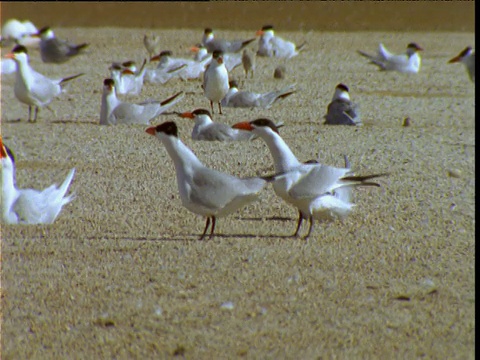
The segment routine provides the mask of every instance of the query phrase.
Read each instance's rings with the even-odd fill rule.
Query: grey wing
[[[199,137],[200,140],[213,141],[229,141],[233,140],[235,131],[236,130],[225,124],[213,123],[202,131]]]
[[[334,125],[356,125],[360,121],[359,117],[358,106],[352,102],[339,99],[333,101],[328,105],[327,112],[325,124]]]
[[[48,103],[55,96],[59,95],[61,92],[61,87],[55,82],[39,73],[33,72],[34,83],[32,87],[32,91],[36,98],[43,103]]]
[[[257,101],[259,95],[255,93],[244,91],[242,91],[235,94],[230,98],[228,106],[231,107],[254,107],[258,106]]]
[[[152,104],[141,105],[135,104],[123,103],[114,108],[113,114],[117,120],[117,124],[149,124],[149,121],[157,115],[159,104],[152,103]]]
[[[300,168],[301,176],[295,184],[290,188],[288,192],[292,197],[300,199],[301,198],[308,198],[320,196],[333,191],[339,186],[338,180],[350,172],[350,169],[342,168],[336,168],[320,164],[318,165],[304,165]]]

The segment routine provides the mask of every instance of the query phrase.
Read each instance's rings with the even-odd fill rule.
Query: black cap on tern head
[[[40,34],[42,34],[50,30],[50,27],[49,26],[45,26],[41,28],[38,32]]]
[[[215,60],[216,59],[224,54],[223,53],[223,52],[219,50],[215,50],[214,52],[213,50],[212,56]]]
[[[165,56],[171,56],[173,55],[172,51],[168,50],[166,50],[162,51],[159,55],[160,57]]]
[[[200,108],[198,109],[197,109],[193,111],[192,110],[192,114],[197,115],[209,115],[207,116],[211,117],[211,113],[206,109]]]
[[[114,84],[114,80],[110,78],[106,78],[108,79],[104,79],[104,86],[112,86],[113,88]]]
[[[17,45],[13,48],[12,52],[15,53],[23,53],[28,54],[27,48],[25,46],[21,45]]]
[[[125,67],[129,67],[135,65],[135,61],[129,60],[130,61],[126,61],[121,64]]]
[[[165,133],[167,135],[171,135],[177,137],[178,137],[178,129],[176,123],[172,121],[167,121],[155,127],[156,131],[159,132]]]
[[[413,42],[411,44],[410,42],[407,46],[407,48],[411,48],[417,50],[423,50],[423,48],[422,48],[417,44]]]
[[[345,85],[342,83],[341,83],[337,85],[336,88],[344,91],[349,92],[349,88]]]
[[[274,132],[278,133],[278,129],[274,122],[272,120],[265,118],[260,118],[250,122],[250,124],[255,126],[258,127],[270,127]]]
[[[204,30],[204,34],[207,34],[205,35],[210,34],[213,32],[211,28],[205,28]]]
[[[238,88],[238,84],[236,80],[232,80],[230,81],[229,82],[229,87],[232,88]]]
[[[273,30],[273,25],[264,25],[261,30],[265,31],[269,30]]]

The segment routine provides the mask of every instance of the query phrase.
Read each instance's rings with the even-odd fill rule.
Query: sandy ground
[[[197,241],[205,220],[182,207],[178,194],[173,164],[160,142],[144,132],[145,126],[98,126],[102,85],[110,62],[145,57],[141,30],[110,28],[57,28],[56,36],[91,43],[87,53],[62,65],[42,64],[37,50],[30,51],[32,67],[54,78],[83,72],[51,106],[55,114],[43,108],[36,124],[26,123],[27,107],[17,102],[13,94],[14,76],[2,76],[2,135],[5,143],[16,153],[18,186],[41,188],[62,180],[73,166],[78,171],[70,189],[77,195],[51,226],[2,226],[2,359],[103,358],[167,358],[182,355],[187,359],[447,358],[474,359],[475,331],[474,257],[475,195],[475,103],[474,88],[462,65],[447,65],[447,60],[475,41],[474,33],[375,33],[279,32],[283,36],[298,43],[308,40],[308,50],[289,61],[258,59],[255,80],[244,81],[242,69],[235,69],[231,76],[240,80],[243,88],[260,92],[296,82],[299,92],[269,110],[226,109],[223,116],[215,115],[215,120],[228,123],[265,117],[286,123],[280,133],[301,160],[317,158],[323,163],[340,166],[346,153],[357,173],[391,172],[381,180],[382,188],[355,191],[356,211],[343,223],[317,224],[309,241],[291,238],[296,222],[296,210],[276,197],[270,186],[261,196],[261,200],[232,215],[217,221],[217,237],[208,241]],[[172,115],[159,117],[154,124],[173,119],[179,126],[180,136],[206,165],[243,177],[273,171],[272,158],[262,140],[245,143],[193,142],[190,137],[192,123]],[[401,52],[411,40],[424,47],[422,71],[417,75],[380,72],[354,51],[358,48],[374,52],[381,41],[394,52]],[[321,121],[337,83],[348,84],[353,100],[361,105],[364,127],[326,127]],[[197,81],[174,80],[163,86],[146,84],[140,96],[122,97],[132,102],[150,98],[164,99],[182,89],[188,94],[173,110],[185,111],[208,106]],[[188,47],[201,39],[202,28],[189,30],[161,30],[164,48],[179,56],[188,57]],[[286,64],[287,78],[278,81],[271,76],[277,64]],[[224,32],[217,34],[227,38],[249,38],[252,31]],[[411,117],[411,127],[400,126],[406,116]],[[227,302],[234,304],[232,309],[221,308]],[[457,173],[459,177],[448,176],[449,170]]]

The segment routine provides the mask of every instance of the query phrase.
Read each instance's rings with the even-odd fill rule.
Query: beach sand
[[[258,201],[217,222],[216,235],[212,240],[198,241],[205,219],[186,210],[179,199],[173,163],[159,141],[145,133],[145,126],[98,126],[102,85],[111,62],[132,59],[141,62],[146,55],[142,40],[145,30],[124,28],[55,28],[56,36],[90,44],[87,53],[61,65],[42,64],[37,50],[30,50],[32,67],[50,77],[62,77],[84,72],[50,105],[54,113],[42,108],[37,123],[26,123],[28,109],[13,96],[14,75],[1,76],[2,138],[16,154],[18,186],[41,188],[62,180],[73,166],[77,172],[71,187],[77,198],[65,207],[53,226],[2,226],[2,359],[88,358],[93,359],[169,358],[181,355],[187,359],[447,358],[474,359],[475,335],[474,229],[475,225],[475,90],[462,65],[448,65],[447,61],[476,40],[473,32],[348,32],[282,31],[279,25],[277,34],[298,43],[308,41],[307,50],[289,61],[259,58],[254,81],[245,80],[241,67],[231,73],[244,89],[261,92],[296,82],[299,91],[268,110],[224,109],[224,115],[214,115],[214,120],[228,124],[263,117],[286,123],[279,132],[301,161],[314,158],[325,164],[341,166],[346,153],[357,174],[387,172],[391,174],[379,180],[383,187],[355,190],[355,211],[345,222],[316,223],[309,241],[289,237],[295,230],[297,210],[280,200],[269,186]],[[246,143],[193,142],[190,137],[192,122],[167,114],[152,123],[174,120],[179,125],[179,136],[207,166],[239,176],[261,175],[273,172],[273,161],[263,140]],[[374,53],[381,41],[393,52],[402,52],[411,40],[424,47],[422,69],[417,75],[380,72],[354,51],[361,49]],[[341,82],[349,86],[352,100],[360,104],[364,127],[322,126],[323,117],[336,85]],[[131,102],[149,98],[164,99],[182,89],[187,95],[173,110],[186,111],[209,106],[197,81],[172,80],[164,86],[146,84],[140,96],[121,96]],[[176,56],[189,57],[188,47],[201,40],[202,27],[182,30],[158,29],[164,49],[171,49]],[[219,38],[250,38],[255,31],[220,31]],[[286,65],[286,79],[273,79],[276,65]],[[401,127],[406,116],[411,118],[410,127]]]

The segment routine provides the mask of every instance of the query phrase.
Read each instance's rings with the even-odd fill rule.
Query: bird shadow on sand
[[[215,233],[211,240],[207,234],[204,239],[200,240],[199,238],[200,234],[190,234],[170,236],[146,237],[115,237],[117,236],[108,237],[102,236],[101,239],[104,240],[128,241],[151,242],[165,242],[169,241],[176,242],[194,242],[198,241],[205,242],[209,242],[214,241],[219,238],[226,239],[240,239],[245,238],[250,239],[257,238],[280,239],[295,239],[291,235],[261,234],[229,234]],[[99,238],[95,237],[91,237],[87,240],[98,240]]]

